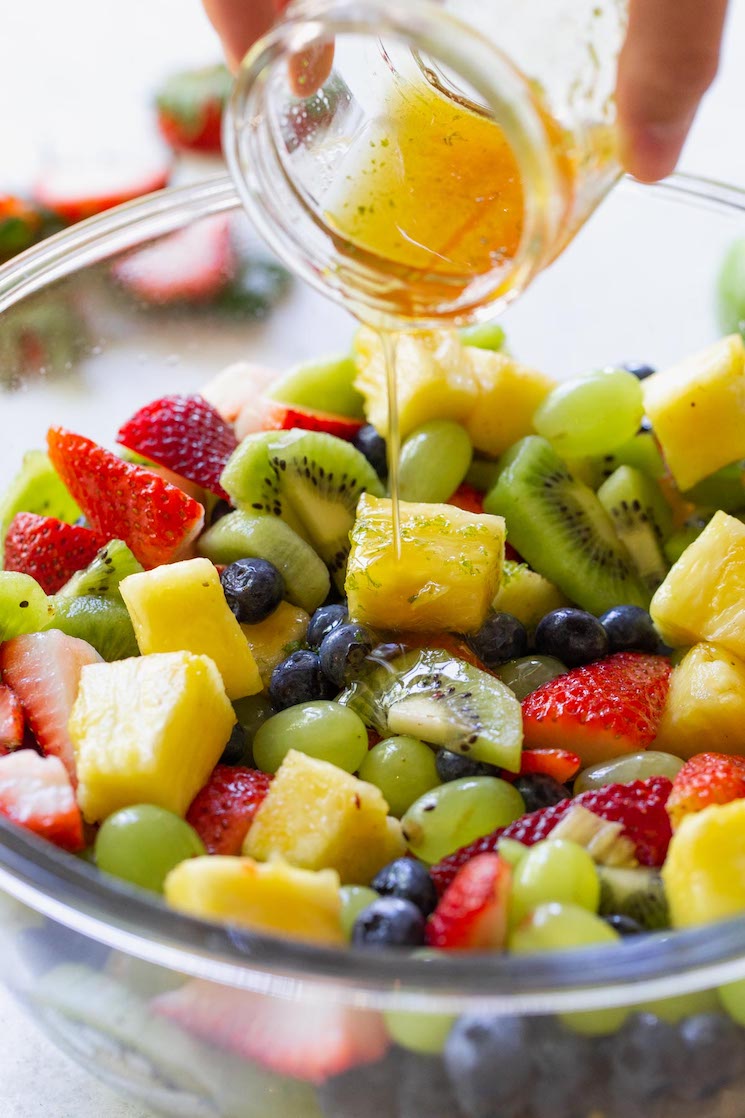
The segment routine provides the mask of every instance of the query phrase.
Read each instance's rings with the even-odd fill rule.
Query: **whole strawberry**
[[[432,869],[432,876],[439,891],[446,889],[461,867],[476,855],[496,850],[500,837],[510,838],[530,846],[548,837],[563,817],[575,806],[579,805],[608,821],[622,823],[624,835],[633,842],[639,864],[656,867],[663,865],[672,833],[666,805],[673,784],[665,777],[655,777],[644,781],[637,781],[627,784],[614,784],[582,793],[578,796],[525,815],[509,825],[479,839],[444,859]]]
[[[156,107],[159,130],[170,146],[177,150],[189,150],[218,154],[221,150],[221,130],[222,114],[232,86],[232,78],[226,66],[220,64],[200,69],[178,72],[167,79],[156,94]]]
[[[100,549],[109,542],[109,537],[82,526],[69,524],[54,518],[23,512],[17,514],[11,522],[5,539],[4,570],[28,574],[36,580],[47,594],[56,594],[73,575],[90,564]]]
[[[228,855],[239,855],[253,818],[267,794],[272,777],[258,770],[240,767],[218,765],[214,770],[207,784],[202,788],[193,801],[186,816],[187,820],[200,836],[209,854]]]
[[[700,811],[714,804],[725,804],[745,797],[745,756],[708,752],[696,755],[687,761],[674,779],[667,807],[673,828],[677,827],[686,815]]]

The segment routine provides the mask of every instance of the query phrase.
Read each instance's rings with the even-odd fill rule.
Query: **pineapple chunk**
[[[449,505],[399,502],[401,529],[401,556],[397,558],[394,545],[391,500],[362,495],[352,533],[345,586],[351,618],[382,629],[473,632],[481,627],[500,585],[504,554],[505,524],[502,517],[470,513]]]
[[[542,373],[520,364],[507,355],[469,347],[467,353],[478,387],[478,397],[473,411],[467,418],[464,425],[476,450],[497,458],[521,438],[534,433],[533,414],[557,382]]]
[[[506,560],[503,566],[502,583],[492,605],[495,610],[509,613],[516,617],[530,630],[534,629],[543,616],[553,610],[569,604],[569,600],[555,584],[524,564]]]
[[[268,686],[273,670],[288,654],[288,646],[304,640],[310,619],[308,613],[299,607],[283,601],[271,615],[263,621],[255,624],[242,624],[241,628],[258,668],[264,687]]]
[[[258,667],[239,624],[227,604],[215,566],[204,557],[165,565],[129,576],[120,582],[120,590],[132,620],[138,645],[142,654],[185,651],[210,657],[220,670],[229,698],[235,700],[262,691],[262,682]]]
[[[86,822],[100,822],[121,807],[150,802],[183,816],[221,756],[236,719],[216,666],[208,657],[178,651],[84,666],[78,693],[69,721],[69,731],[75,751],[78,777],[78,800]]]
[[[722,467],[745,457],[745,345],[741,336],[735,333],[673,367],[655,374],[643,381],[644,405],[663,450],[665,458],[679,488],[684,491]]]
[[[724,805],[715,805],[684,817],[673,836],[662,872],[673,927],[687,927],[736,916],[745,912],[745,800],[739,799]]]
[[[343,883],[368,884],[381,867],[406,852],[399,822],[388,815],[388,806],[379,790],[331,764],[291,750],[276,773],[268,794],[255,816],[244,844],[244,854],[261,861],[280,857],[293,865],[309,870],[335,869]]]
[[[166,878],[164,889],[166,901],[174,908],[197,917],[227,922],[263,933],[276,933],[317,944],[340,945],[345,941],[340,921],[340,886],[338,874],[328,869],[316,872],[299,869],[279,860],[261,864],[249,858],[210,856],[183,861]]]
[[[400,438],[404,438],[413,430],[429,420],[440,418],[463,420],[474,410],[477,397],[477,386],[466,349],[455,331],[401,333],[397,339],[395,360]],[[359,372],[355,384],[365,399],[365,413],[369,422],[384,436],[388,436],[388,397],[385,358],[380,334],[368,328],[362,328],[355,337],[355,353]]]
[[[707,748],[720,753],[745,754],[745,662],[720,646],[701,643],[691,649],[672,673],[669,695],[653,748],[687,759]]]
[[[650,612],[656,626],[664,640],[673,647],[684,647],[703,641],[717,643],[745,660],[745,524],[721,511],[716,513],[701,535],[685,550],[653,597]]]

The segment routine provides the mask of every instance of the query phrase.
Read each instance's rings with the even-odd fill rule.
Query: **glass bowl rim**
[[[170,910],[160,898],[103,876],[94,868],[0,818],[0,889],[39,913],[84,935],[141,960],[211,981],[281,997],[319,998],[382,1008],[396,1002],[397,1007],[443,1012],[477,1007],[507,1013],[589,1010],[679,995],[745,978],[745,917],[693,929],[632,938],[616,946],[524,957],[496,953],[453,955],[432,960],[398,952],[378,953],[323,948],[204,921]],[[118,207],[53,236],[0,267],[0,311],[78,271],[211,214],[239,209],[239,199],[229,179],[222,175],[194,184],[168,189]],[[627,178],[618,189],[696,208],[708,208],[725,215],[745,214],[745,190],[693,176],[678,174],[660,184],[643,187]]]

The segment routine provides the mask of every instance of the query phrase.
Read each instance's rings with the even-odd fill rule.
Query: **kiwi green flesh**
[[[57,594],[56,600],[86,597],[109,597],[120,598],[118,588],[121,581],[129,575],[142,572],[143,568],[126,544],[120,540],[112,540],[108,545],[100,550],[88,567],[74,575]]]
[[[277,442],[279,434],[275,431],[257,433],[247,436],[230,457],[221,476],[220,482],[234,505],[238,508],[255,515],[271,515],[282,519],[292,527],[295,532],[307,539],[300,521],[282,499],[277,471],[270,462],[269,448]]]
[[[666,467],[654,435],[651,431],[643,431],[636,435],[612,454],[591,460],[598,476],[596,487],[612,475],[619,466],[627,465],[639,470],[650,478],[657,480],[664,476]]]
[[[666,505],[655,482],[639,471],[623,465],[598,489],[597,497],[610,517],[617,534],[627,549],[646,588],[652,593],[661,585],[670,569],[663,551],[664,542],[672,532],[672,513]]]
[[[24,455],[21,468],[6,490],[0,503],[0,563],[3,555],[5,537],[9,524],[18,512],[28,512],[72,523],[81,515],[81,510],[70,495],[46,454],[38,450],[31,450]]]
[[[351,707],[381,734],[409,734],[429,743],[514,772],[519,772],[522,743],[522,722],[520,705],[511,690],[487,673],[438,650],[423,650],[394,660],[383,668],[374,668],[369,676],[343,693],[339,701]]]
[[[601,882],[600,915],[620,914],[634,919],[645,929],[651,931],[664,929],[670,927],[670,916],[662,878],[656,871],[644,868],[632,869],[606,867],[600,866],[598,870]]]
[[[499,477],[485,499],[485,512],[502,516],[506,519],[508,539],[532,568],[556,584],[566,596],[583,608],[597,615],[618,604],[649,605],[651,595],[641,582],[630,556],[618,537],[608,516],[592,489],[575,479],[547,441],[537,436],[529,436],[516,444],[504,457]]]
[[[273,384],[267,395],[271,399],[284,403],[351,417],[357,419],[364,419],[364,398],[353,385],[358,373],[356,362],[351,354],[329,356],[315,361],[302,364],[290,370]]]
[[[119,660],[139,655],[139,650],[129,614],[123,602],[110,598],[90,596],[60,599],[54,602],[54,613],[50,627],[58,629],[70,636],[85,640],[107,661]]]
[[[323,603],[329,593],[330,583],[328,569],[311,546],[292,529],[285,521],[273,516],[253,514],[238,510],[225,516],[199,538],[198,550],[216,564],[229,564],[243,558],[262,558],[272,563],[284,577],[286,599],[310,613]]]
[[[53,616],[52,599],[48,598],[41,586],[29,575],[13,572],[0,571],[0,643],[22,634],[37,632],[49,626]]]

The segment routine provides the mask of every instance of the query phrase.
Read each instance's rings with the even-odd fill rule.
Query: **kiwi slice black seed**
[[[113,540],[100,550],[88,567],[74,575],[56,596],[56,600],[86,597],[120,597],[118,590],[119,584],[123,579],[131,574],[142,572],[143,568],[126,544],[120,540]]]
[[[64,632],[69,636],[83,639],[94,648],[105,661],[113,661],[140,655],[129,613],[121,600],[114,597],[100,597],[92,595],[54,599],[54,616],[50,626]]]
[[[601,882],[600,915],[625,915],[636,921],[643,929],[651,931],[664,929],[670,927],[670,916],[662,878],[655,870],[643,868],[618,868],[599,866],[598,870]]]
[[[621,466],[598,488],[597,497],[611,519],[617,534],[627,549],[646,588],[653,594],[668,574],[669,566],[662,547],[672,531],[672,514],[655,482],[640,471],[629,466]]]
[[[556,584],[571,601],[597,615],[617,604],[634,604],[647,608],[651,595],[641,581],[629,554],[619,539],[608,515],[591,489],[574,478],[548,442],[537,436],[529,436],[519,442],[504,456],[499,478],[485,498],[485,512],[505,516],[509,540],[532,568]]]

